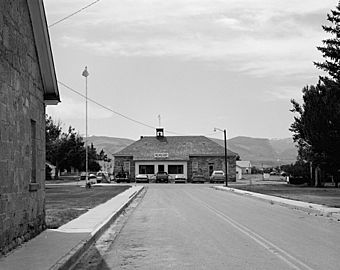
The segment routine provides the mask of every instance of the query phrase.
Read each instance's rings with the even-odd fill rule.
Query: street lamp
[[[226,129],[223,130],[218,128],[214,128],[214,132],[216,132],[218,130],[222,132],[224,132],[224,137],[225,159],[225,177],[226,181],[225,182],[225,186],[228,186],[228,169],[227,152],[227,133]]]
[[[88,88],[87,81],[87,77],[89,76],[89,72],[87,70],[87,65],[81,75],[85,77],[85,81],[86,103],[86,122],[85,147],[86,153],[85,151],[86,159],[85,163],[86,171],[86,187],[91,187],[91,186],[88,180],[88,142],[87,144],[88,136],[88,103],[87,92]]]

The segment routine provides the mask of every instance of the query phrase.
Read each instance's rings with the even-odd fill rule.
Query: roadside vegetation
[[[311,170],[312,174],[310,185],[321,187],[326,177],[330,178],[335,182],[337,187],[340,180],[340,79],[340,1],[336,7],[327,16],[328,24],[323,26],[323,30],[332,37],[323,40],[323,46],[317,47],[324,57],[324,62],[320,63],[314,63],[316,67],[325,72],[326,76],[320,76],[317,84],[305,86],[302,91],[303,95],[303,101],[300,105],[296,100],[292,100],[293,109],[291,111],[295,113],[294,121],[290,129],[293,133],[293,139],[298,145],[298,157],[300,163],[307,163]]]
[[[74,185],[46,185],[46,224],[48,229],[55,229],[78,217],[96,206],[105,202],[123,192],[129,188],[129,186],[116,186],[94,187],[89,189]]]
[[[322,187],[312,187],[306,184],[298,185],[292,185],[287,183],[284,177],[278,176],[272,176],[267,180],[263,180],[263,176],[260,174],[255,175],[245,175],[243,180],[238,180],[237,182],[229,184],[229,187],[269,195],[311,203],[319,204],[324,205],[331,207],[340,207],[340,189],[334,189],[334,184],[330,183],[326,184]]]
[[[79,171],[85,171],[85,156],[86,150],[83,138],[71,125],[65,133],[62,129],[61,123],[53,120],[50,116],[46,115],[45,122],[46,120],[46,161],[50,162],[52,165],[56,166],[55,179],[59,179],[59,172],[66,170],[69,171],[73,168]],[[104,151],[102,149],[98,154],[95,147],[92,144],[88,146],[88,161],[89,171],[96,172],[100,170],[100,166],[98,160],[110,161]],[[46,180],[51,180],[51,170],[47,164],[46,167]]]

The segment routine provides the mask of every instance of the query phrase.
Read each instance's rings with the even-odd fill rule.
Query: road
[[[299,210],[294,210],[268,202],[228,192],[218,191],[205,184],[149,184],[144,196],[136,206],[120,221],[109,229],[75,269],[209,269],[309,269],[339,269],[340,261],[340,223],[325,217],[315,216]]]

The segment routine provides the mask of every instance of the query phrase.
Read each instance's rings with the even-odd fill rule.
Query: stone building
[[[20,243],[33,237],[45,228],[45,189],[44,185],[45,177],[45,105],[56,104],[60,101],[44,9],[42,0],[1,0],[0,5],[0,256],[13,248]]]
[[[147,174],[150,178],[159,171],[165,171],[172,177],[178,174],[184,175],[187,180],[191,181],[194,172],[202,173],[207,181],[214,170],[225,170],[225,148],[203,136],[164,136],[164,130],[160,128],[156,132],[156,136],[150,137],[144,137],[120,151],[114,154],[115,160],[115,173],[123,170],[129,174],[132,179],[138,174]],[[228,159],[228,181],[236,181],[236,160],[237,154],[229,150],[227,155]]]

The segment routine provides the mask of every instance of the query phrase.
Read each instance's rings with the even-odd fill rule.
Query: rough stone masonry
[[[33,33],[32,26],[27,0],[0,0],[0,7],[0,256],[24,241],[28,240],[43,230],[45,226],[45,212],[44,208],[45,192],[44,187],[45,171],[45,111],[43,87]]]

